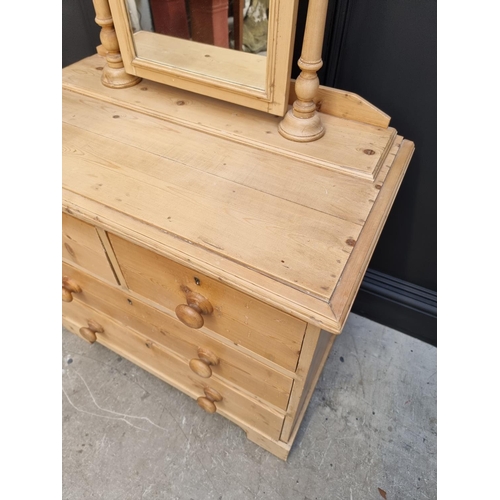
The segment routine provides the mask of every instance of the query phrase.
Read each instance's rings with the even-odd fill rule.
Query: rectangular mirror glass
[[[110,0],[110,6],[124,64],[127,72],[134,75],[267,112],[281,116],[287,111],[288,94],[298,0]]]

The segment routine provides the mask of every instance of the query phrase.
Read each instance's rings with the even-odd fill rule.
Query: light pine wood
[[[95,228],[91,225],[67,214],[62,214],[62,254],[63,260],[77,265],[88,270],[103,279],[112,283],[116,283],[116,278],[114,274],[101,241]]]
[[[265,449],[277,457],[286,461],[291,448],[291,444],[284,443],[281,441],[274,439],[263,433],[258,429],[248,424],[247,420],[238,417],[232,414],[221,413],[227,418],[243,429],[246,433],[248,439],[260,447]],[[130,360],[142,368],[152,373],[159,378],[179,389],[185,392],[184,388],[177,385],[170,379],[165,379],[153,368],[147,368],[140,363],[136,358],[131,359],[121,352],[120,353],[122,356]],[[73,318],[63,315],[62,322],[64,327],[68,330],[78,335],[78,327]],[[205,387],[204,392],[208,389],[214,392],[214,389]],[[191,397],[196,397],[196,393],[195,395]]]
[[[79,192],[119,211],[125,211],[136,219],[145,220],[178,238],[190,241],[193,245],[207,247],[222,257],[229,257],[247,267],[286,283],[290,286],[325,301],[330,297],[352,249],[351,242],[357,239],[362,226],[279,198],[220,179],[172,161],[114,141],[110,142],[99,136],[64,126],[65,137],[74,147],[64,154],[65,168],[63,186],[68,175]],[[120,265],[126,280],[131,285],[125,269]],[[97,146],[101,150],[98,157],[93,151]],[[304,263],[304,251],[311,257]],[[171,182],[172,176],[176,177],[175,185]],[[330,270],[325,277],[324,267]],[[319,232],[324,238],[314,237]],[[102,186],[95,190],[96,182]]]
[[[161,231],[111,209],[87,197],[85,198],[65,190],[64,197],[64,204],[69,212],[77,212],[83,217],[94,219],[97,212],[101,214],[100,224],[109,229],[121,232],[142,245],[147,245],[156,252],[160,254],[168,254],[179,260],[185,260],[185,255],[189,256],[190,261],[208,275],[213,277],[222,273],[223,278],[241,291],[262,296],[265,301],[306,320],[311,319],[317,325],[335,333],[340,333],[345,316],[339,324],[328,303],[318,302],[315,298],[285,286],[269,277],[262,275],[229,260],[224,261],[222,268],[219,255],[213,253],[210,248],[198,247],[176,238],[167,240]],[[382,185],[377,183],[372,188],[377,194],[368,202],[377,206],[376,199],[381,190]],[[412,153],[410,149],[406,158],[407,163]],[[398,171],[402,177],[404,171]]]
[[[238,262],[222,259],[208,249],[192,245],[189,241],[177,239],[165,240],[161,231],[157,227],[151,226],[114,210],[88,198],[64,189],[63,210],[93,220],[99,212],[99,224],[114,233],[120,234],[132,242],[179,263],[185,262],[188,255],[189,263],[209,277],[231,285],[234,289],[254,297],[260,297],[262,301],[305,322],[309,321],[330,331],[340,333],[341,328],[328,303],[301,292],[254,270],[241,266]],[[155,307],[161,307],[157,302]],[[245,349],[244,345],[238,348]]]
[[[128,327],[143,334],[156,343],[174,351],[188,362],[191,358],[199,357],[201,348],[203,356],[206,349],[218,357],[218,363],[213,365],[213,377],[219,377],[226,383],[256,397],[284,411],[287,407],[294,373],[281,371],[279,365],[269,363],[266,358],[259,357],[253,352],[245,350],[219,335],[214,338],[214,333],[207,330],[202,331],[189,329],[167,313],[147,303],[143,299],[120,290],[94,278],[67,264],[63,264],[63,274],[70,276],[82,284],[84,292],[78,295],[78,301],[98,310]]]
[[[209,365],[209,364],[206,363],[199,359],[195,358],[195,359],[190,360],[189,365],[191,370],[199,376],[203,378],[210,378],[212,375],[212,371]]]
[[[73,66],[63,69],[63,88],[71,90],[71,94],[63,95],[68,114],[62,119],[66,122],[76,122],[83,126],[85,118],[80,116],[85,108],[100,108],[103,101],[140,112],[145,125],[149,123],[144,114],[180,125],[176,135],[189,132],[186,128],[200,131],[211,136],[220,137],[251,147],[245,149],[245,154],[255,155],[264,152],[276,153],[286,162],[293,161],[288,168],[305,163],[301,170],[313,165],[347,173],[373,181],[377,174],[396,135],[395,129],[362,123],[322,114],[322,120],[327,130],[325,140],[307,144],[290,141],[282,137],[277,130],[280,118],[243,108],[235,108],[230,104],[168,87],[151,81],[130,89],[125,93],[117,93],[100,85],[98,79],[102,62],[95,56],[82,61],[77,71]],[[109,121],[118,115],[126,120],[127,116],[117,108],[118,112],[93,110],[94,125],[109,131],[116,130],[116,126],[109,126]],[[97,102],[86,101],[86,106],[77,105],[79,112],[78,116],[72,116],[68,101],[80,102],[74,92],[97,98]],[[149,126],[156,131],[155,136],[172,130],[156,120]],[[369,107],[358,104],[360,110]],[[353,98],[354,103],[361,102]],[[135,119],[133,114],[129,119]],[[232,143],[231,148],[237,147]]]
[[[415,148],[413,141],[403,140],[395,156],[390,169],[383,183],[379,184],[380,188],[380,193],[377,199],[378,203],[374,207],[355,246],[351,257],[344,270],[343,279],[332,298],[330,302],[332,310],[340,320],[342,324],[346,321],[362,279],[375,248],[386,220],[409,164]]]
[[[112,268],[115,278],[119,285],[125,289],[127,288],[126,282],[124,277],[119,266],[108,238],[106,231],[99,227],[95,227],[97,233],[106,253],[107,258]]]
[[[121,325],[99,312],[89,308],[76,300],[69,304],[63,303],[63,318],[69,320],[64,324],[70,326],[70,331],[75,331],[75,325],[81,325],[86,323],[88,317],[96,318],[104,329],[104,333],[97,336],[97,342],[103,345],[195,399],[204,395],[204,390],[207,386],[206,381],[193,374],[185,361],[166,348],[160,346],[146,337]],[[243,423],[243,427],[250,426],[267,437],[278,441],[283,421],[283,414],[261,403],[257,400],[249,397],[223,383],[220,379],[211,378],[208,385],[222,395],[223,400],[217,403],[217,412],[238,424]]]
[[[185,304],[180,304],[175,308],[175,312],[177,317],[182,323],[190,328],[197,329],[201,329],[204,325],[204,320],[202,315],[197,311],[189,306]]]
[[[73,299],[72,293],[63,286],[62,289],[62,301],[67,302],[71,302]]]
[[[219,363],[219,359],[214,353],[207,349],[201,347],[198,350],[198,358],[194,358],[190,360],[189,365],[192,370],[198,375],[204,378],[210,378],[212,375],[212,371],[211,366],[217,366]]]
[[[268,306],[206,276],[128,242],[110,233],[110,240],[123,273],[131,290],[158,303],[171,310],[175,310],[179,303],[185,300],[184,287],[196,287],[210,302],[214,308],[213,314],[206,316],[204,322],[206,328],[230,339],[237,345],[242,345],[284,367],[294,372],[305,328],[305,323]]]
[[[199,171],[209,174],[207,182],[214,182],[221,178],[241,186],[260,190],[272,196],[290,201],[295,204],[303,204],[315,210],[333,215],[358,225],[364,222],[379,191],[373,182],[360,182],[358,178],[319,168],[314,168],[299,161],[267,154],[245,145],[234,144],[220,138],[207,136],[201,132],[191,130],[179,125],[170,124],[166,126],[164,122],[153,118],[143,117],[137,112],[126,112],[114,105],[98,105],[98,101],[67,94],[65,101],[68,111],[63,130],[64,138],[78,150],[83,146],[89,152],[94,151],[76,136],[74,143],[72,137],[87,131],[89,140],[94,133],[105,138],[95,138],[101,142],[114,141],[136,148],[146,148],[150,154],[167,158],[185,169]],[[153,176],[161,177],[161,167],[151,168],[154,159],[144,168]],[[137,136],[135,124],[140,118],[145,135]],[[167,143],[162,139],[169,133],[175,134],[176,140]],[[373,144],[378,139],[370,133],[366,138]],[[266,159],[273,160],[273,169],[269,169],[265,163]],[[120,120],[120,130],[113,126]],[[193,147],[202,142],[204,148]],[[362,154],[367,158],[375,155]],[[293,168],[294,176],[288,175]],[[373,166],[366,164],[367,169]]]
[[[91,344],[95,343],[97,339],[97,333],[102,334],[104,333],[104,329],[98,322],[91,318],[87,320],[88,327],[83,327],[79,329],[79,333],[82,338]]]
[[[340,118],[356,121],[383,128],[388,128],[390,123],[391,117],[355,93],[320,85],[313,99],[317,110],[322,113]],[[297,99],[297,95],[295,91],[295,80],[291,79],[289,102],[291,106]]]
[[[263,448],[282,460],[286,461],[290,452],[291,444],[284,443],[280,441],[271,440],[261,434],[253,429],[248,429],[246,433],[248,439],[252,442]]]
[[[204,296],[199,293],[192,291],[189,287],[185,286],[182,290],[186,295],[186,299],[188,306],[199,312],[201,314],[208,315],[213,313],[213,307],[211,303]],[[195,285],[198,286],[198,281],[195,280]]]
[[[220,268],[220,259],[218,255],[214,255],[209,249],[205,250],[177,239],[170,240],[167,246],[162,243],[165,239],[160,232],[134,220],[104,206],[91,200],[72,193],[66,190],[64,196],[64,202],[70,212],[79,212],[81,216],[94,218],[97,211],[103,216],[99,223],[110,229],[123,232],[129,239],[134,239],[139,243],[148,245],[158,253],[168,254],[178,259],[184,259],[187,254],[192,262],[206,273],[213,276],[214,268],[208,264],[212,261],[217,266],[218,272],[227,272],[226,279],[239,289],[254,294],[263,294],[262,297],[271,304],[293,313],[306,320],[311,318],[316,324],[338,334],[341,328],[327,303],[319,303],[316,299],[284,286],[280,282],[254,272],[231,261],[224,261],[224,268]],[[127,224],[132,229],[128,231]],[[381,187],[377,183],[374,187]]]
[[[213,307],[209,301],[205,297],[198,293],[192,291],[186,286],[180,288],[186,295],[187,304],[180,304],[175,309],[176,316],[182,323],[191,328],[198,329],[203,327],[204,323],[203,315],[213,314]]]
[[[198,397],[197,400],[198,405],[205,411],[208,413],[214,413],[217,411],[217,407],[215,406],[214,402],[209,399],[205,397]]]
[[[268,30],[268,44],[266,57],[169,37],[155,33],[142,32],[132,33],[129,24],[129,18],[125,2],[118,0],[109,0],[120,49],[127,72],[150,80],[279,116],[283,116],[287,109],[295,27],[298,5],[298,0],[273,0],[270,5],[270,20]]]
[[[92,344],[96,342],[97,338],[96,334],[89,328],[85,327],[81,327],[79,330],[79,335],[85,340],[89,343]]]
[[[297,377],[294,381],[284,424],[281,436],[282,441],[287,442],[296,419],[297,413],[299,409],[302,396],[306,388],[309,370],[320,339],[321,332],[320,328],[314,326],[309,324],[307,328],[297,368]]]
[[[81,293],[82,289],[78,283],[67,276],[63,275],[62,280],[62,300],[65,302],[71,302],[73,299],[73,293]]]
[[[82,291],[81,287],[78,282],[66,276],[63,276],[62,281],[62,286],[69,291],[73,293],[81,293]]]
[[[302,377],[294,382],[287,417],[286,417],[280,439],[285,442],[292,443],[295,438],[294,431],[299,428],[301,422],[310,399],[313,393],[336,337],[328,332],[322,330],[318,336],[316,336],[316,331],[312,338],[316,340],[312,358],[310,356],[311,350],[304,351],[304,359],[302,363],[299,360],[299,365]]]
[[[223,397],[215,390],[209,387],[205,387],[204,392],[206,397],[201,397],[197,399],[197,402],[200,407],[209,413],[214,413],[218,410],[214,402],[219,402],[223,400]]]
[[[317,73],[323,64],[321,57],[328,4],[328,0],[310,0],[309,2],[301,57],[298,62],[298,66],[302,70],[295,83],[295,91],[297,98],[283,120],[279,125],[279,133],[287,139],[298,142],[313,142],[324,136],[325,130],[315,102],[315,98],[319,87],[319,81]]]
[[[101,81],[104,86],[111,88],[126,88],[135,85],[142,80],[136,76],[128,74],[125,70],[120,51],[116,34],[114,27],[108,0],[93,0],[94,7],[96,14],[96,23],[101,27],[100,40],[105,50],[106,64],[102,72]]]
[[[221,402],[223,398],[216,390],[209,387],[204,387],[204,392],[207,398],[215,402]]]
[[[63,97],[63,213],[88,226],[76,231],[78,239],[92,242],[81,246],[83,254],[95,255],[87,260],[63,258],[63,276],[81,287],[78,294],[63,286],[63,313],[63,324],[89,342],[99,342],[193,397],[209,413],[220,413],[244,429],[249,439],[286,460],[336,335],[340,334],[415,147],[390,128],[388,117],[359,97],[321,88],[311,100],[330,114],[321,112],[326,139],[312,143],[290,142],[269,127],[280,119],[238,107],[149,82],[123,90],[109,90],[96,82],[97,55],[65,71]],[[178,319],[179,307],[193,313],[196,322],[188,327]],[[105,278],[94,262],[104,262],[113,279]]]

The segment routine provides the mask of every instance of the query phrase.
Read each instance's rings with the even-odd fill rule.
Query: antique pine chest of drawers
[[[412,143],[397,135],[387,116],[356,95],[322,89],[325,110],[331,98],[347,103],[343,116],[324,113],[326,136],[316,143],[302,144],[287,141],[276,132],[279,118],[143,80],[139,85],[124,89],[109,89],[99,83],[103,62],[97,54],[63,70],[63,193],[62,197],[63,325],[87,341],[100,343],[194,398],[205,411],[219,413],[245,430],[248,438],[282,459],[286,459],[335,337],[340,334],[414,149]]]

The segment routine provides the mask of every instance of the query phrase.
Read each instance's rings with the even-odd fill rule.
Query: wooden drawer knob
[[[65,302],[71,302],[73,299],[72,293],[81,293],[82,289],[76,282],[67,276],[63,276],[62,281],[62,300]]]
[[[211,366],[215,366],[218,365],[219,361],[218,357],[213,353],[207,349],[199,348],[198,351],[198,358],[194,358],[190,360],[189,365],[192,371],[201,377],[208,378],[212,376],[212,371]]]
[[[202,328],[204,324],[204,320],[201,314],[194,309],[188,305],[182,304],[176,307],[175,312],[177,317],[182,323],[191,328],[196,329]]]
[[[199,397],[197,400],[198,405],[204,410],[209,413],[215,413],[217,409],[215,402],[219,402],[223,400],[223,397],[215,390],[209,387],[204,389],[205,397]]]
[[[71,302],[73,299],[72,293],[63,286],[62,289],[62,301],[65,302]]]
[[[94,320],[90,319],[88,322],[88,327],[84,327],[80,328],[79,332],[82,338],[91,344],[95,343],[97,339],[96,333],[104,333],[104,330],[102,326]]]
[[[203,327],[204,323],[203,315],[211,314],[213,311],[213,307],[209,301],[202,295],[196,292],[188,291],[186,294],[186,298],[187,304],[178,305],[175,310],[176,315],[181,322],[190,328],[197,329]]]

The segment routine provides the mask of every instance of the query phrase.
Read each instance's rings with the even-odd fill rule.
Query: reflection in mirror
[[[288,107],[291,61],[298,0],[95,0],[109,3],[121,55],[126,72],[132,75],[280,116],[284,115]]]
[[[131,26],[134,33],[142,31],[152,32],[224,48],[228,48],[256,54],[266,55],[267,49],[269,9],[269,0],[127,0],[127,4]]]

